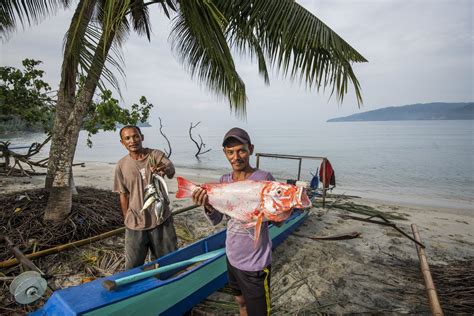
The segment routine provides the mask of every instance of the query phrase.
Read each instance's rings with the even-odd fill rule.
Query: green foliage
[[[15,125],[19,127],[14,131],[21,130],[26,124],[26,128],[41,128],[48,134],[51,130],[55,106],[54,96],[49,96],[52,92],[49,84],[42,80],[45,71],[35,68],[42,62],[32,59],[23,60],[24,71],[11,67],[0,67],[0,125]],[[142,96],[137,104],[132,104],[131,109],[121,108],[118,100],[114,98],[110,90],[105,90],[98,97],[98,102],[92,102],[84,119],[82,128],[88,132],[87,145],[92,146],[91,136],[97,134],[100,130],[107,131],[116,130],[117,124],[122,125],[142,123],[146,122],[149,117],[153,105],[147,101],[146,97]],[[80,91],[84,83],[85,78],[81,77],[77,85]]]
[[[147,101],[146,97],[142,96],[139,101],[139,104],[133,104],[130,110],[120,107],[117,99],[113,98],[111,90],[105,90],[100,96],[100,100],[97,102],[92,102],[88,110],[88,112],[83,123],[83,127],[88,133],[87,144],[90,148],[92,145],[91,136],[97,134],[100,130],[107,131],[116,130],[117,123],[124,125],[134,125],[139,122],[143,123],[147,121],[151,109],[154,105]]]
[[[22,62],[24,69],[22,70],[12,67],[0,67],[0,124],[6,124],[10,121],[16,122],[20,121],[24,123],[27,128],[42,129],[46,132],[50,131],[54,110],[54,99],[50,96],[51,88],[49,84],[42,80],[45,71],[36,68],[42,61],[30,59],[26,59]]]

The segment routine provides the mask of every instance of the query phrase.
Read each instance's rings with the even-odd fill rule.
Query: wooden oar
[[[115,289],[120,286],[138,281],[158,274],[167,272],[171,270],[179,268],[184,267],[191,264],[210,259],[225,253],[225,248],[220,249],[216,250],[194,257],[190,259],[178,262],[165,266],[160,267],[152,270],[141,272],[128,276],[115,280],[106,280],[102,282],[103,287],[110,291]]]

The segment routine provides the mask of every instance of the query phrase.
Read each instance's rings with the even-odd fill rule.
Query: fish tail
[[[177,177],[178,185],[178,190],[176,194],[176,198],[187,198],[191,197],[193,192],[197,187],[196,185],[186,179],[181,177]]]
[[[255,227],[255,235],[254,244],[254,248],[256,248],[259,242],[260,236],[261,228],[263,221],[264,214],[262,213],[261,212],[258,216],[257,221]]]

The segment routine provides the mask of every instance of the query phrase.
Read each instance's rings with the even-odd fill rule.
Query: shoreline
[[[369,192],[365,190],[358,190],[338,185],[330,194],[354,196],[370,202],[433,210],[438,212],[470,216],[474,216],[474,201],[455,199],[432,199],[431,197],[421,196],[403,195],[391,196],[387,193],[375,192]],[[73,169],[75,184],[79,186],[90,186],[107,190],[112,190],[114,168],[116,163],[112,162],[90,161],[84,161],[85,167],[76,166]],[[217,182],[222,174],[229,172],[229,169],[221,168],[193,167],[179,165],[176,165],[176,175],[187,177],[192,181],[199,183],[208,182]],[[44,175],[18,178],[0,176],[1,194],[33,188],[38,188],[42,186],[44,181]],[[166,179],[170,188],[176,187],[176,182],[173,180]],[[284,181],[282,178],[277,180]]]

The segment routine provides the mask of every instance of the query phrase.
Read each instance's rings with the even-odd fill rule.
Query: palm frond
[[[10,32],[15,30],[18,26],[18,23],[24,27],[27,23],[29,25],[40,22],[44,18],[57,12],[58,9],[70,7],[71,0],[5,0],[0,2],[0,35],[2,38]]]
[[[223,30],[227,22],[220,11],[209,0],[187,0],[180,2],[178,15],[175,19],[170,36],[173,49],[190,72],[192,76],[197,78],[219,96],[226,97],[229,101],[231,109],[239,116],[245,116],[246,97],[245,86],[242,80],[236,71],[232,56]]]
[[[61,78],[62,78],[60,90],[62,88],[67,95],[74,95],[75,93],[77,76],[77,69],[80,62],[80,56],[83,44],[83,38],[89,23],[91,21],[94,9],[94,4],[92,0],[85,0],[80,1],[75,11],[68,30],[65,36],[64,45],[64,53]]]
[[[134,30],[140,35],[146,34],[148,40],[150,40],[151,33],[150,28],[151,27],[150,22],[148,8],[145,4],[143,0],[133,0],[130,6],[131,18]],[[163,4],[163,7],[166,8],[166,5]]]
[[[336,93],[338,101],[341,102],[347,92],[349,81],[353,85],[359,105],[362,103],[360,85],[353,71],[351,63],[368,61],[338,35],[320,20],[301,6],[292,0],[215,0],[216,7],[221,11],[228,21],[228,30],[229,40],[236,43],[239,48],[246,47],[242,40],[248,41],[247,45],[251,45],[254,36],[273,66],[285,76],[305,82],[309,88],[315,87],[318,91],[321,87],[325,88],[330,86],[332,93]]]
[[[103,58],[101,54],[97,54],[97,50],[99,49],[99,43],[103,34],[102,26],[98,22],[93,22],[88,25],[87,31],[83,39],[80,57],[80,73],[85,76],[90,73],[99,76],[99,89],[103,91],[107,90],[104,80],[110,84],[119,94],[122,98],[119,82],[112,69],[115,69],[120,76],[125,79],[124,62],[122,52],[118,44],[114,42],[111,48],[112,54],[106,54],[104,62],[104,67],[100,69],[96,69],[93,65],[94,58]]]

